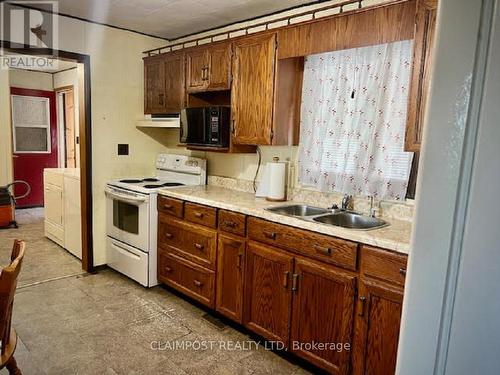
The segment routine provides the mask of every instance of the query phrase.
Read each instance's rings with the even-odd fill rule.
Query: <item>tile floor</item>
[[[229,374],[309,374],[310,372],[262,347],[255,348],[248,336],[228,326],[221,329],[201,317],[207,312],[161,287],[146,289],[110,269],[89,275],[82,272],[79,261],[60,247],[43,236],[43,210],[18,210],[19,229],[0,230],[0,265],[8,262],[13,238],[20,238],[27,241],[27,248],[14,305],[13,324],[20,338],[16,352],[16,358],[23,374],[190,374]],[[184,349],[170,350],[174,343],[185,345]],[[233,344],[232,350],[225,350],[218,342],[227,343],[226,348]],[[238,346],[251,345],[251,350],[239,350]],[[206,345],[202,349],[187,348],[191,345]],[[152,350],[152,344],[160,349]],[[7,374],[5,368],[0,374]]]

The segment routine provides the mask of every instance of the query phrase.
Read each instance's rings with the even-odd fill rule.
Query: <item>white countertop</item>
[[[159,194],[183,200],[228,210],[265,219],[270,221],[337,237],[402,253],[408,254],[411,231],[411,223],[406,221],[389,220],[385,219],[391,225],[379,229],[367,230],[357,230],[322,224],[270,212],[264,208],[281,205],[286,205],[303,202],[288,201],[279,203],[267,201],[263,198],[256,198],[253,194],[210,185],[165,189],[160,190]]]

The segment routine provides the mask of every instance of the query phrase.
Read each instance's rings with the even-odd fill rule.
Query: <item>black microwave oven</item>
[[[210,107],[186,108],[181,111],[180,126],[181,126],[180,137],[180,142],[188,145],[205,146],[224,148],[229,147],[230,123],[230,107],[226,106],[214,106]]]

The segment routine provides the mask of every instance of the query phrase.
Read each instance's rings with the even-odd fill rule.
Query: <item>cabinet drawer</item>
[[[404,286],[405,281],[407,262],[407,257],[406,255],[394,253],[386,250],[375,248],[363,245],[361,259],[361,270],[364,275],[373,277],[398,284],[399,285]]]
[[[354,242],[343,240],[309,231],[299,229],[270,222],[260,219],[250,217],[248,220],[248,232],[249,238],[278,247],[294,251],[325,262],[338,265],[351,270],[356,270],[358,244]]]
[[[158,254],[159,258],[158,263],[158,279],[162,282],[174,288],[205,305],[212,308],[214,307],[215,287],[215,272],[183,259],[173,254],[167,253],[161,249]]]
[[[185,219],[191,222],[207,226],[212,228],[216,228],[217,220],[217,209],[213,207],[209,207],[188,202],[186,202],[185,207]]]
[[[218,216],[218,221],[220,230],[242,236],[245,236],[246,225],[246,218],[244,214],[237,213],[229,211],[220,210]]]
[[[174,216],[179,218],[183,218],[183,201],[158,195],[158,204],[157,202],[158,211],[166,213]]]
[[[182,221],[166,215],[160,215],[159,219],[158,234],[158,246],[170,252],[176,253],[184,258],[208,268],[215,269],[216,257],[216,246],[217,232],[213,230],[197,225]]]

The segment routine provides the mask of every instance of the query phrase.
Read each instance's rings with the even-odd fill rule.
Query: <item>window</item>
[[[12,113],[13,139],[15,153],[51,153],[50,123],[50,118],[49,99],[42,97],[25,96],[17,95],[11,95]]]
[[[407,106],[411,68],[412,41],[401,41],[392,43],[307,56],[305,61],[301,108],[301,130],[299,148],[299,182],[303,185],[312,186],[322,191],[333,191],[357,195],[372,195],[381,199],[405,199],[413,154],[404,151]]]

